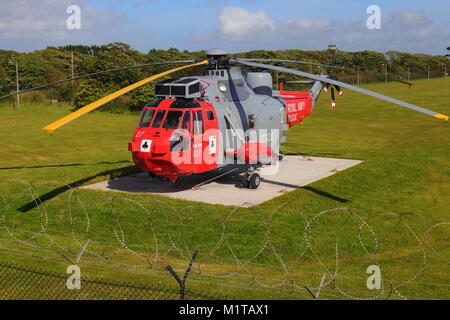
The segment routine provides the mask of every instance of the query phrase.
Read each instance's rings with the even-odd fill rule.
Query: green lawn
[[[82,272],[91,276],[172,285],[176,283],[164,268],[168,263],[180,272],[188,265],[190,255],[198,249],[199,254],[187,287],[235,298],[271,298],[311,299],[305,285],[315,293],[325,273],[325,286],[321,289],[319,298],[330,299],[355,298],[450,298],[450,123],[356,93],[347,90],[342,98],[337,99],[338,109],[329,108],[329,94],[322,95],[314,113],[304,123],[289,130],[283,152],[318,156],[363,159],[362,164],[252,208],[237,208],[203,204],[171,199],[160,196],[123,194],[73,189],[78,185],[134,172],[127,146],[138,116],[96,112],[79,119],[49,136],[40,128],[68,113],[70,108],[44,105],[23,106],[20,112],[0,105],[0,235],[1,262],[34,265],[61,272],[74,260],[87,240],[91,241],[79,262]],[[449,115],[450,111],[450,79],[418,80],[412,88],[397,83],[368,85],[367,88]],[[366,268],[371,265],[381,266],[383,290],[368,290]],[[36,196],[43,202],[34,202]]]

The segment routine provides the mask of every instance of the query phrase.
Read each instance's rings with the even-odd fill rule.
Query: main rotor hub
[[[228,54],[225,50],[217,48],[215,48],[206,52],[206,56],[208,57],[213,56],[211,57],[220,56],[227,56]]]
[[[206,56],[209,61],[209,68],[212,69],[225,69],[229,67],[229,59],[228,54],[225,50],[217,48],[210,50],[206,52]]]

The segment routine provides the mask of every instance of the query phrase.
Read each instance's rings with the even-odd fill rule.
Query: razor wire
[[[438,279],[432,281],[426,273],[430,265],[430,257],[447,267],[448,260],[434,244],[435,234],[443,234],[442,230],[450,225],[449,221],[441,221],[429,226],[421,236],[408,224],[404,215],[393,213],[384,213],[365,218],[351,208],[336,208],[322,211],[311,217],[306,216],[285,202],[268,213],[248,204],[222,212],[208,206],[190,205],[181,208],[160,200],[139,198],[131,195],[118,194],[112,195],[102,193],[86,202],[84,191],[53,181],[42,181],[31,184],[21,180],[6,180],[0,189],[0,250],[11,255],[29,255],[55,261],[74,261],[78,257],[83,265],[113,271],[133,271],[167,279],[169,275],[164,267],[170,263],[176,271],[182,270],[195,251],[199,251],[188,282],[221,287],[237,288],[275,295],[311,298],[310,290],[320,292],[320,298],[345,299],[424,299],[437,297],[418,297],[410,287],[431,287],[445,289],[450,288],[450,283],[440,283]],[[407,277],[397,275],[396,269],[383,263],[383,255],[394,254],[388,246],[390,241],[396,244],[397,228],[402,228],[412,251],[418,256]],[[366,278],[360,271],[369,264],[376,265],[381,269],[383,287],[376,292],[355,287],[354,283],[363,283]],[[213,240],[208,239],[210,245],[202,247],[202,234],[193,239],[192,226],[200,214],[211,224]],[[280,229],[287,209],[298,222],[298,229],[295,233],[295,243],[286,244]],[[17,208],[27,194],[35,209],[20,214],[29,216],[29,229],[16,226]],[[49,200],[39,197],[41,187],[63,186],[68,190]],[[243,215],[252,217],[253,240],[238,228]],[[332,245],[323,242],[323,235],[334,231],[336,242]],[[55,219],[66,221],[66,230],[56,230],[52,224]],[[253,249],[243,254],[242,241],[254,241]],[[349,265],[346,260],[356,259],[345,251],[359,250],[356,261]],[[98,240],[95,229],[101,227],[109,233]],[[381,225],[394,221],[389,229],[376,230]],[[12,187],[16,192],[4,192],[4,186]],[[287,247],[295,247],[294,254],[285,252]],[[94,210],[101,210],[104,220],[99,222],[99,213]],[[137,241],[140,234],[145,235],[145,240]],[[327,223],[344,220],[340,225]],[[129,230],[130,226],[139,230]],[[320,276],[324,280],[319,284]]]

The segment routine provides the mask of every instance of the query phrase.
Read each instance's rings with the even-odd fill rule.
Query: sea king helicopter
[[[263,166],[272,164],[282,158],[278,145],[287,139],[283,134],[291,127],[302,122],[304,118],[311,114],[322,90],[330,90],[332,95],[332,107],[335,107],[334,89],[343,94],[342,87],[448,121],[448,116],[374,92],[339,81],[335,75],[319,75],[263,63],[284,61],[309,64],[309,62],[273,59],[243,59],[228,55],[224,50],[214,49],[207,52],[205,58],[184,62],[189,64],[166,71],[150,77],[112,93],[42,128],[51,134],[64,125],[137,88],[157,79],[187,68],[204,66],[203,74],[165,80],[155,84],[155,99],[144,106],[137,126],[128,147],[136,166],[155,177],[163,177],[175,182],[179,177],[207,172],[232,164],[245,168],[242,183],[245,188],[256,189],[260,185],[261,179],[258,171]],[[278,91],[273,89],[271,73],[265,72],[247,72],[245,66],[284,72],[311,80],[295,82],[311,84],[310,90],[305,92],[285,91],[281,85]],[[177,61],[156,64],[181,63]]]

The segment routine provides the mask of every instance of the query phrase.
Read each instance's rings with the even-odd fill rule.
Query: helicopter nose
[[[134,140],[128,143],[128,150],[132,152],[139,152],[144,154],[146,153],[150,154],[154,148],[153,144],[153,140],[149,139],[141,139],[137,141],[136,139],[132,139]]]
[[[139,145],[135,142],[129,142],[128,145],[128,151],[134,152],[138,152],[139,150]]]
[[[160,157],[165,155],[170,152],[170,137],[169,133],[159,132],[145,132],[142,134],[134,136],[131,142],[128,143],[128,150],[134,153],[137,153],[139,157],[144,158],[149,158]]]

